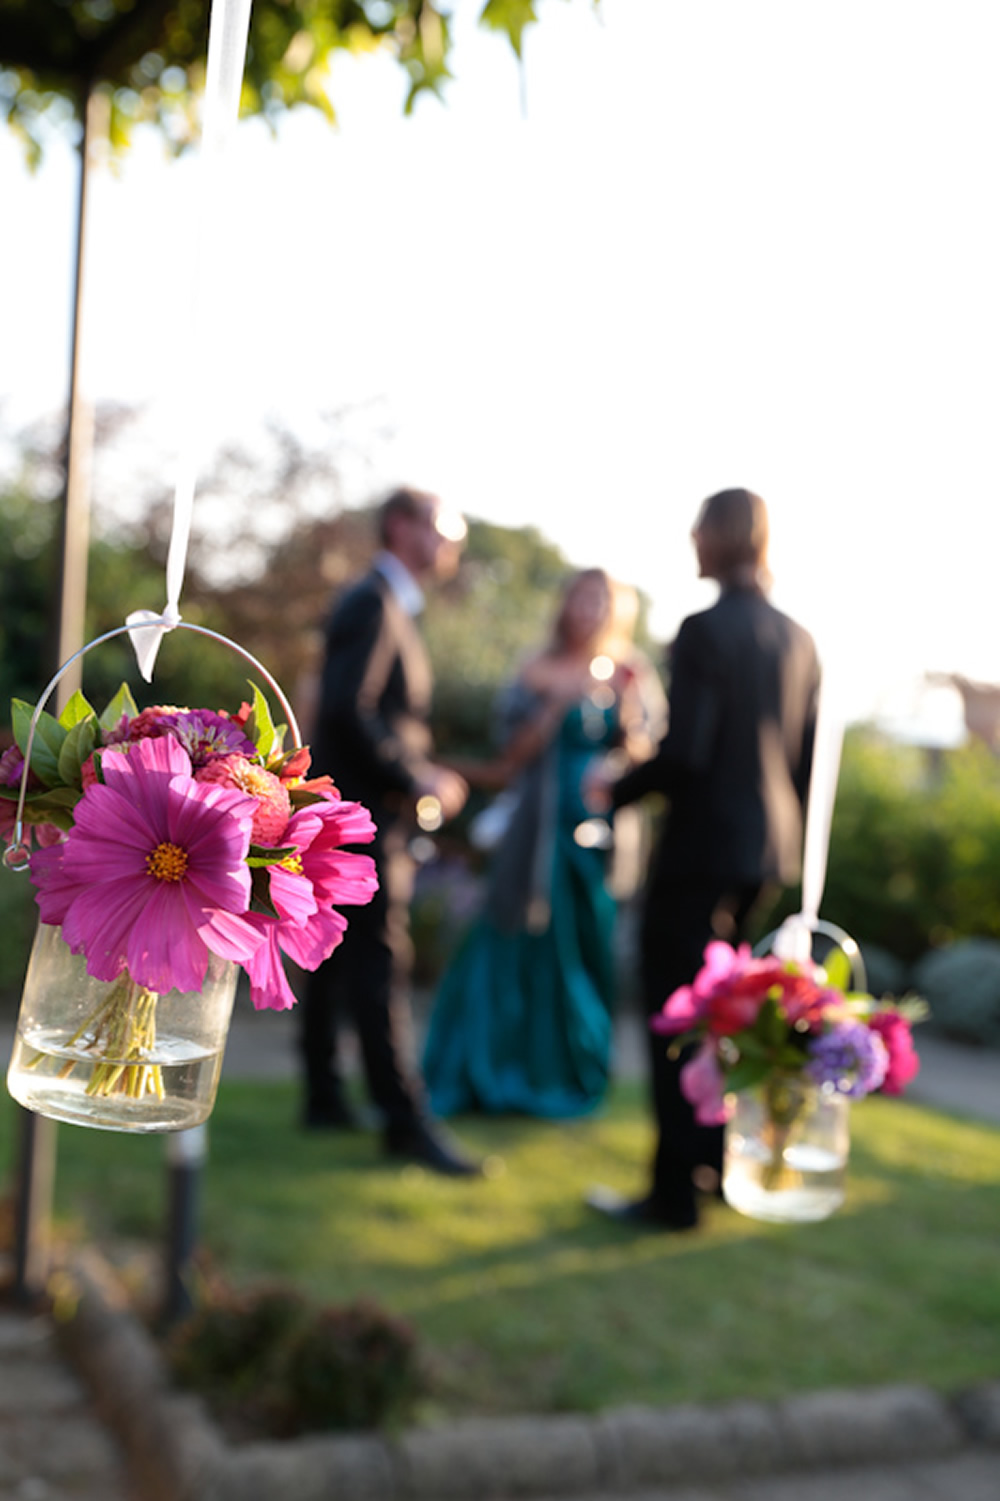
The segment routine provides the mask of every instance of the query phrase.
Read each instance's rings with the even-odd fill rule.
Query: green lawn
[[[1000,1130],[891,1100],[872,1098],[853,1110],[850,1192],[847,1207],[826,1223],[801,1227],[767,1226],[712,1202],[701,1233],[686,1235],[631,1234],[587,1212],[581,1194],[595,1180],[638,1191],[651,1137],[641,1089],[621,1085],[603,1115],[567,1126],[519,1120],[470,1120],[458,1124],[463,1142],[491,1156],[495,1175],[484,1181],[453,1181],[382,1161],[373,1136],[325,1137],[296,1130],[297,1091],[292,1084],[224,1083],[210,1129],[210,1159],[203,1182],[202,1238],[216,1264],[237,1282],[286,1277],[323,1302],[341,1302],[363,1292],[413,1321],[431,1360],[436,1392],[426,1416],[508,1411],[591,1410],[625,1402],[654,1403],[776,1396],[821,1387],[915,1381],[948,1388],[1000,1375]],[[158,1237],[166,1209],[164,1139],[132,1138],[66,1127],[60,1131],[56,1210],[63,1228],[87,1238]]]

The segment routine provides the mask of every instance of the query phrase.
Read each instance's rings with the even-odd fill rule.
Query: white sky
[[[997,460],[1000,385],[999,6],[979,0],[603,0],[601,20],[585,0],[544,0],[526,47],[526,115],[507,45],[470,25],[479,0],[455,0],[460,34],[447,106],[424,100],[409,121],[400,116],[404,82],[388,59],[338,60],[334,82],[340,132],[308,113],[289,118],[275,142],[258,121],[241,125],[229,160],[232,230],[214,345],[218,383],[208,416],[220,440],[273,411],[309,433],[323,410],[376,398],[398,432],[377,478],[432,485],[469,513],[513,525],[534,522],[578,563],[601,562],[652,595],[659,634],[712,597],[694,578],[688,530],[701,498],[723,485],[747,484],[766,496],[772,513],[775,600],[814,629],[826,656],[849,671],[852,714],[900,703],[906,681],[928,667],[1000,682],[995,600],[1000,530]],[[191,163],[166,163],[156,138],[141,139],[118,178],[98,175],[91,204],[87,382],[94,396],[151,400],[153,416],[173,410],[194,241]],[[14,142],[0,137],[0,389],[12,418],[53,409],[65,398],[74,179],[72,153],[57,149],[34,179],[22,169]]]

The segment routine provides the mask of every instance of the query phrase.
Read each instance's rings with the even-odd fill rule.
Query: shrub
[[[312,1306],[300,1293],[283,1285],[266,1285],[240,1292],[215,1282],[206,1302],[170,1334],[165,1345],[166,1358],[177,1382],[203,1395],[218,1417],[239,1436],[265,1432],[281,1438],[312,1431],[377,1427],[403,1417],[420,1392],[421,1380],[415,1335],[409,1325],[365,1300],[344,1307]]]
[[[283,1428],[289,1432],[329,1429],[370,1428],[404,1416],[412,1407],[420,1388],[415,1336],[409,1324],[386,1313],[373,1303],[362,1299],[349,1307],[325,1307],[298,1328],[282,1351],[280,1389],[285,1405]]]
[[[915,986],[928,1002],[932,1021],[939,1030],[960,1040],[990,1045],[1000,1045],[1000,941],[972,938],[925,955],[914,970]]]

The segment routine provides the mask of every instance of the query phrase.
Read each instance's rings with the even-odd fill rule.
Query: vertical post
[[[193,1256],[197,1242],[197,1224],[202,1170],[207,1156],[207,1126],[203,1125],[170,1134],[167,1139],[168,1184],[168,1216],[166,1244],[165,1286],[162,1319],[164,1326],[169,1327],[192,1311],[191,1277]]]
[[[93,439],[93,413],[82,384],[84,258],[89,169],[96,141],[106,133],[106,101],[88,87],[82,102],[83,134],[80,146],[76,254],[72,319],[70,377],[66,445],[66,480],[62,515],[55,667],[62,664],[84,644],[88,549],[89,545],[91,456]],[[51,1120],[19,1107],[21,1126],[15,1213],[14,1293],[18,1301],[29,1302],[43,1292],[48,1278],[56,1150],[56,1124]],[[81,683],[81,665],[77,663],[60,682],[56,691],[57,713]]]

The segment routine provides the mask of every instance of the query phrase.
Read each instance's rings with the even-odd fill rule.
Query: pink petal
[[[245,966],[251,985],[251,999],[255,1009],[269,1009],[282,1010],[289,1009],[296,1004],[296,997],[289,984],[282,962],[277,939],[278,924],[271,918],[265,933],[264,940],[253,957]]]
[[[311,882],[302,875],[295,874],[278,866],[271,866],[270,871],[270,897],[281,918],[296,925],[300,925],[317,912],[318,908]]]
[[[244,965],[262,944],[263,936],[250,917],[216,910],[211,910],[205,913],[197,932],[209,949],[220,957]]]
[[[304,970],[313,971],[331,954],[341,941],[349,922],[339,911],[320,911],[317,916],[299,928],[284,923],[278,928],[278,939],[281,947],[288,956]]]
[[[71,902],[63,922],[63,936],[74,953],[86,952],[88,973],[99,979],[112,980],[125,965],[130,934],[134,926],[142,921],[151,892],[151,884],[147,878],[140,882],[131,877],[124,877],[81,890]]]
[[[207,950],[189,917],[179,882],[153,882],[154,888],[140,920],[134,923],[128,938],[127,961],[130,974],[140,983],[161,994],[175,988],[182,992],[201,991],[207,968]]]

